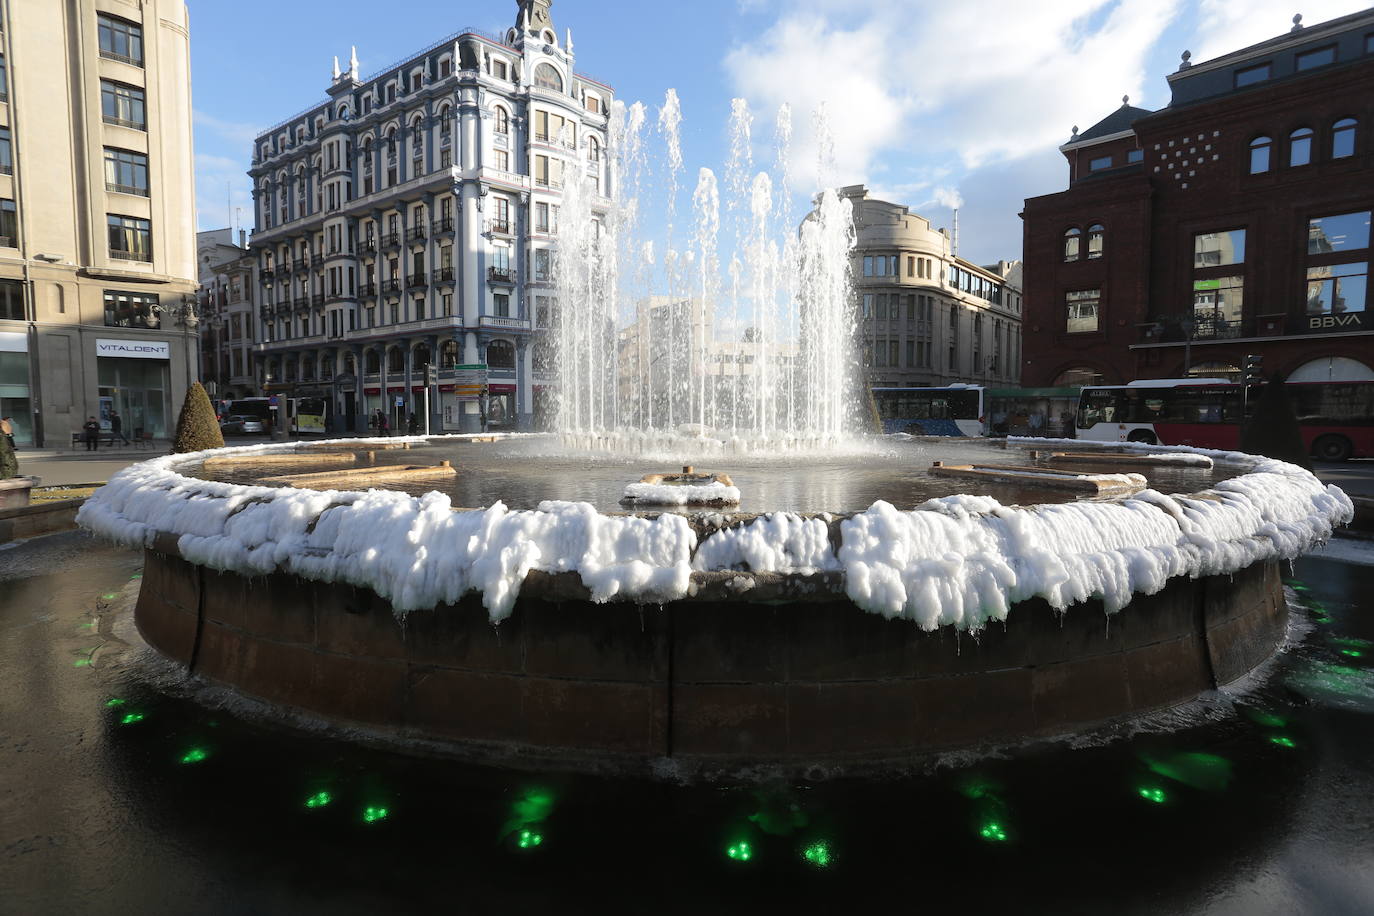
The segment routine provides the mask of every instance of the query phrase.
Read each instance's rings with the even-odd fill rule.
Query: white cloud
[[[908,0],[795,0],[775,7],[780,18],[754,42],[732,48],[723,62],[736,90],[757,108],[771,109],[784,100],[803,113],[828,100],[836,143],[837,181],[868,180],[878,158],[907,151],[922,159],[955,158],[965,169],[1017,158],[1067,139],[1071,125],[1107,116],[1123,93],[1141,97],[1147,54],[1176,14],[1183,0],[1087,0],[1074,4],[1029,4],[1019,0],[991,0],[981,3],[912,3]],[[814,167],[802,156],[815,153],[810,128],[798,118],[799,172],[814,177]]]
[[[1292,16],[1301,7],[1303,22],[1309,26],[1331,19],[1369,9],[1368,0],[1305,0],[1299,5],[1287,0],[1200,0],[1197,45],[1191,48],[1193,63],[1199,63],[1288,33],[1292,27]]]
[[[196,108],[193,112],[193,122],[196,127],[214,133],[222,140],[242,147],[246,152],[250,151],[255,140],[262,128],[257,125],[220,119]]]
[[[204,230],[237,225],[250,229],[255,221],[251,191],[242,161],[228,157],[202,153],[198,153],[195,157],[198,230]]]

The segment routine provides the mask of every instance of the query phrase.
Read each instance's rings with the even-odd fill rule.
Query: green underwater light
[[[737,861],[749,861],[753,854],[751,845],[745,841],[740,841],[729,846],[726,850],[726,855],[731,859]]]
[[[320,808],[329,805],[332,800],[332,795],[327,791],[320,791],[307,798],[304,804],[309,809]]]
[[[541,845],[543,841],[543,837],[541,833],[528,829],[520,830],[517,840],[518,847],[522,849],[530,849]]]
[[[124,705],[126,701],[124,698],[114,697],[107,700],[105,704],[106,708],[112,708]]]
[[[190,749],[181,757],[179,762],[183,764],[190,764],[202,762],[208,758],[209,754],[204,748],[196,747]]]
[[[1284,735],[1274,735],[1269,738],[1270,742],[1281,747],[1290,748],[1296,747],[1296,744],[1292,738]]]
[[[1000,823],[994,821],[985,823],[980,830],[980,837],[991,842],[1003,842],[1008,839],[1008,835],[1005,829]]]
[[[363,821],[369,824],[378,822],[387,818],[389,813],[387,808],[378,806],[369,806],[364,809],[362,817]]]
[[[146,714],[139,712],[131,712],[124,715],[121,719],[121,724],[126,725],[135,724],[144,720]]]
[[[1164,804],[1167,800],[1167,795],[1163,789],[1155,786],[1140,786],[1137,791],[1140,797],[1155,804]]]
[[[802,853],[803,859],[814,867],[823,869],[828,867],[832,861],[832,854],[828,843],[824,841],[816,841],[805,847]]]

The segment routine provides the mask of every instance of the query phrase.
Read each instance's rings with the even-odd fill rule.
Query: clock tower
[[[516,25],[517,30],[526,30],[536,33],[548,31],[556,33],[552,22],[550,10],[553,0],[516,0],[519,10],[518,19]]]

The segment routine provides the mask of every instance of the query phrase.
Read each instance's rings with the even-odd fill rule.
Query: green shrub
[[[179,415],[173,445],[173,453],[184,453],[224,447],[224,442],[213,406],[200,382],[194,382],[188,391]]]
[[[14,448],[10,445],[8,437],[0,432],[0,479],[10,479],[18,476],[18,462]]]

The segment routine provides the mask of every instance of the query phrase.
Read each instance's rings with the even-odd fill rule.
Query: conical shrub
[[[9,479],[18,476],[18,463],[16,454],[14,449],[10,444],[8,437],[0,431],[0,479]]]
[[[224,447],[224,442],[213,407],[203,387],[199,382],[194,382],[188,390],[179,415],[173,445],[173,453],[185,453]]]

